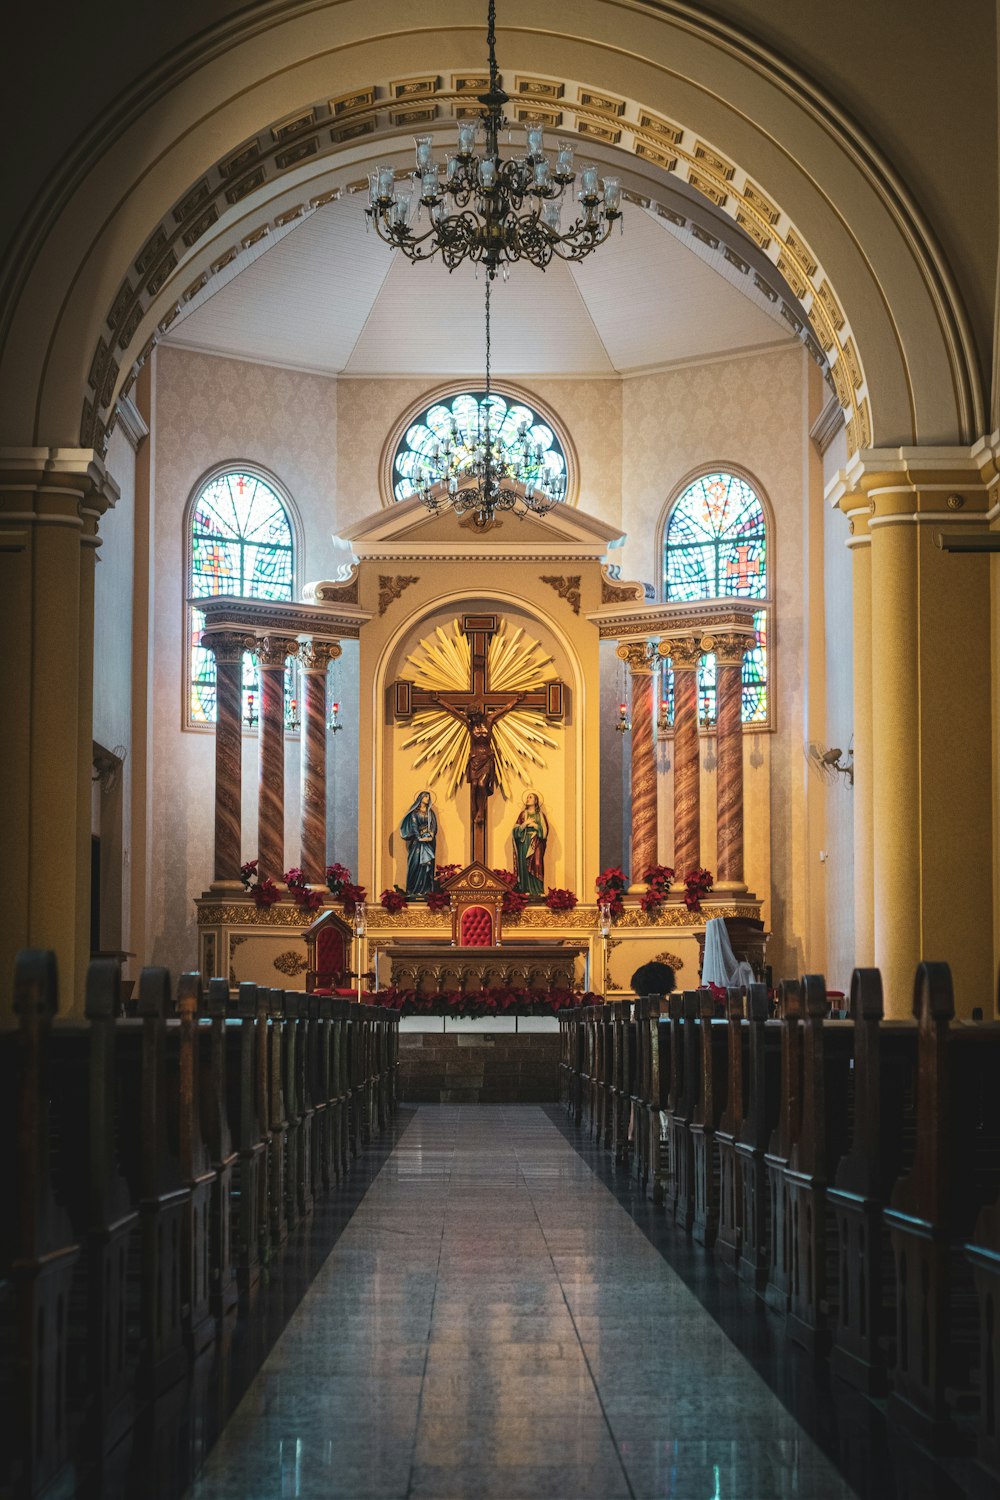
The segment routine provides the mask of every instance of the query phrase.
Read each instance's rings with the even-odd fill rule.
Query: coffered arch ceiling
[[[397,0],[272,5],[204,38],[196,54],[164,66],[108,119],[72,183],[57,184],[26,229],[2,288],[3,441],[103,447],[114,405],[154,343],[213,279],[359,182],[375,157],[404,161],[400,139],[472,108],[484,52],[481,23],[462,0],[432,0],[418,8]],[[786,321],[827,367],[847,420],[850,446],[973,441],[985,425],[981,385],[963,305],[934,238],[889,165],[814,86],[749,38],[679,2],[652,6],[591,0],[549,11],[525,0],[506,0],[497,48],[513,111],[540,112],[554,130],[583,137],[595,156],[630,154],[626,183],[638,203],[701,223],[708,206],[737,229],[706,248],[739,257],[788,310]],[[689,214],[681,214],[669,183],[681,183]]]

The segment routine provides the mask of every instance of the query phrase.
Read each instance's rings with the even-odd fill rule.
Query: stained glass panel
[[[703,475],[687,488],[672,508],[664,540],[663,583],[665,600],[683,602],[729,597],[765,600],[768,596],[766,524],[762,504],[751,486],[739,476],[722,472]],[[742,718],[744,723],[764,724],[769,721],[767,658],[768,611],[764,607],[755,612],[756,646],[744,657]],[[716,712],[715,658],[710,654],[702,658],[699,670],[699,714],[702,725],[714,725]],[[672,672],[664,680],[671,724],[673,711]]]
[[[293,597],[293,537],[288,514],[274,489],[258,476],[236,470],[216,477],[199,495],[192,516],[190,594],[195,597],[220,594],[288,601]],[[196,725],[216,722],[216,677],[214,656],[199,644],[205,616],[199,609],[190,609],[190,721]],[[259,716],[260,701],[257,666],[249,652],[243,658],[243,716],[250,716],[250,695],[253,694],[253,712]],[[295,666],[289,661],[285,675],[286,728],[291,726],[291,702],[297,695]]]
[[[392,471],[393,493],[397,501],[406,500],[416,493],[412,475],[418,458],[428,453],[432,444],[445,435],[454,417],[470,454],[484,428],[488,416],[491,432],[502,451],[508,452],[518,439],[518,426],[523,420],[528,423],[528,436],[533,443],[541,445],[546,467],[554,474],[564,474],[567,468],[565,455],[555,434],[539,415],[521,401],[510,400],[497,393],[491,393],[487,414],[485,392],[462,392],[446,402],[437,402],[426,410],[406,431],[394,457]]]

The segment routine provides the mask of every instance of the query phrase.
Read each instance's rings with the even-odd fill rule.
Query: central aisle
[[[538,1106],[421,1106],[219,1440],[191,1494],[198,1500],[276,1500],[280,1497],[437,1497],[580,1500],[586,1497],[669,1496],[673,1500],[848,1500],[851,1490]]]

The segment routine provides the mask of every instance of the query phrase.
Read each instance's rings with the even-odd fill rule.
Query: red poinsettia
[[[545,898],[545,904],[551,911],[565,911],[572,910],[578,903],[578,899],[575,893],[567,889],[561,888],[548,888],[547,894]]]
[[[595,881],[595,887],[599,902],[625,890],[627,886],[627,879],[621,867],[610,867],[599,873]]]
[[[503,915],[510,918],[518,918],[529,903],[528,895],[508,888],[504,893],[502,898],[501,909]]]
[[[685,892],[684,901],[689,910],[694,911],[700,910],[701,899],[711,891],[714,881],[712,874],[707,868],[700,868],[688,873],[685,877]]]
[[[447,881],[457,875],[462,867],[456,863],[437,865],[435,873],[435,891],[440,892]]]
[[[365,997],[366,1002],[403,1015],[471,1016],[475,1017],[517,1014],[551,1015],[566,1010],[598,1003],[600,997],[591,992],[580,992],[568,990],[542,991],[517,988],[495,988],[463,993],[459,991],[423,994],[411,988],[401,989],[391,988]]]
[[[336,897],[341,896],[345,888],[351,884],[352,877],[349,869],[341,864],[337,863],[326,867],[325,876],[331,893]]]
[[[516,883],[517,877],[516,872],[503,869],[494,869],[492,872],[496,878],[508,886],[513,888]]]
[[[289,889],[289,893],[299,907],[307,911],[315,911],[322,905],[323,897],[320,891],[310,889],[303,871],[298,867],[294,867],[284,873],[284,880]]]
[[[360,885],[347,883],[342,886],[340,893],[343,904],[345,916],[352,917],[355,913],[357,906],[363,903],[366,897],[366,888]]]
[[[450,905],[450,896],[448,892],[441,890],[433,890],[428,894],[426,903],[429,911],[436,913],[448,909]]]
[[[248,888],[258,908],[269,908],[279,901],[280,893],[274,882],[269,877],[263,877]]]
[[[406,908],[408,904],[406,894],[395,885],[392,889],[384,889],[380,896],[380,903],[387,912],[396,913]]]
[[[675,873],[672,867],[654,865],[644,872],[643,879],[648,888],[640,898],[640,906],[647,915],[657,916],[671,888]]]

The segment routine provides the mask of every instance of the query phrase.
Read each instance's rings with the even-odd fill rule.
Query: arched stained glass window
[[[190,551],[189,598],[221,594],[281,601],[293,598],[294,544],[290,515],[273,487],[261,476],[245,470],[231,470],[213,477],[196,496],[190,512]],[[216,672],[214,655],[199,644],[206,617],[196,606],[189,607],[190,684],[188,702],[188,722],[195,727],[216,722]],[[244,717],[251,718],[251,694],[254,712],[259,713],[259,689],[257,668],[253,656],[246,652],[243,659]],[[292,727],[292,704],[296,698],[294,664],[288,661],[285,679],[286,728]]]
[[[394,499],[402,502],[417,492],[414,477],[416,466],[429,455],[435,443],[444,439],[454,418],[458,425],[459,437],[471,463],[476,445],[484,429],[485,391],[465,391],[433,403],[407,427],[396,449],[392,464],[391,481]],[[494,391],[490,396],[490,429],[501,450],[507,452],[513,449],[522,422],[527,422],[527,435],[533,443],[541,445],[546,468],[554,475],[566,475],[567,459],[558,438],[544,418],[521,399],[505,396]]]
[[[761,500],[747,480],[726,471],[702,474],[685,489],[671,508],[664,535],[663,558],[663,596],[666,602],[691,602],[731,596],[762,601],[754,616],[756,643],[744,658],[742,716],[744,724],[769,725],[768,658],[770,605],[766,517]],[[702,725],[714,725],[716,714],[716,678],[714,653],[703,656],[699,670],[699,712]],[[673,675],[668,663],[664,661],[661,688],[661,713],[672,723]]]

